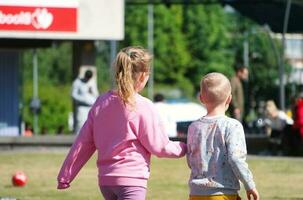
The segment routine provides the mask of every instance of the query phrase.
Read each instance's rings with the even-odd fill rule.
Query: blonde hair
[[[132,46],[121,49],[120,52],[117,54],[114,65],[115,69],[115,76],[118,94],[122,100],[125,105],[129,105],[134,106],[135,102],[134,96],[135,94],[135,89],[134,87],[138,80],[140,73],[146,72],[150,72],[150,64],[152,57],[147,50],[141,47],[130,47]]]
[[[273,100],[269,100],[266,102],[266,106],[265,111],[266,115],[273,117],[277,116],[278,114],[278,109],[274,101]]]
[[[200,85],[201,94],[204,98],[206,105],[207,103],[211,104],[216,105],[223,103],[228,97],[231,93],[231,85],[229,79],[224,75],[220,73],[215,72],[205,75],[202,79]]]

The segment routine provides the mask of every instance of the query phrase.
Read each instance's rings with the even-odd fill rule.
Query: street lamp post
[[[154,17],[153,4],[150,3],[148,6],[148,49],[149,51],[153,56],[154,52]],[[154,93],[154,69],[153,62],[151,63],[150,72],[150,76],[148,84],[148,97],[151,99],[153,99]]]
[[[282,43],[281,57],[280,61],[279,70],[280,88],[280,106],[281,110],[285,111],[285,92],[284,73],[284,67],[285,69],[284,62],[285,58],[284,54],[284,50],[286,46],[285,43],[285,35],[287,31],[288,27],[289,18],[292,1],[293,0],[288,0],[286,6],[284,20],[283,26]]]

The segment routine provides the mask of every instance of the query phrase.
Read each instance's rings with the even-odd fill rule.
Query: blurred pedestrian
[[[235,69],[235,75],[232,77],[230,81],[232,90],[232,100],[230,108],[231,110],[231,116],[241,122],[243,122],[244,112],[245,114],[244,105],[245,101],[244,96],[243,84],[242,81],[244,81],[248,79],[249,72],[247,68],[245,66],[241,65],[237,65]]]
[[[79,77],[73,82],[72,89],[72,94],[71,94],[74,101],[75,106],[74,121],[74,132],[78,134],[86,119],[88,115],[88,113],[91,107],[97,98],[98,96],[98,90],[95,82],[91,80],[93,76],[93,72],[91,70],[87,70],[85,73],[83,78],[79,78]]]

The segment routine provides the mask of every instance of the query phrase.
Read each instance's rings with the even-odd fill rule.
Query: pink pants
[[[100,189],[102,194],[105,199],[106,200],[145,200],[146,194],[146,188],[137,186],[100,186]]]

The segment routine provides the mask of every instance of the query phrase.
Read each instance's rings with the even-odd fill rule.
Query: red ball
[[[26,185],[27,181],[27,175],[26,177],[25,173],[21,172],[17,172],[13,175],[12,180],[12,182],[14,186],[22,187]]]

